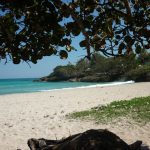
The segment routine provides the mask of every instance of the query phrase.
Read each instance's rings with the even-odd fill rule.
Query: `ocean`
[[[21,93],[28,93],[35,92],[46,91],[57,90],[64,89],[81,88],[91,87],[108,86],[112,86],[116,85],[125,84],[134,83],[134,81],[118,82],[100,83],[81,82],[33,82],[34,79],[33,78],[31,79],[27,78],[29,79],[0,79],[0,95],[10,94]]]

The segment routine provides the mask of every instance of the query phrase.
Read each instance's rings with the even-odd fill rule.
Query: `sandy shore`
[[[65,115],[71,112],[83,110],[103,104],[109,103],[114,100],[129,99],[134,98],[132,97],[149,96],[150,94],[150,82],[148,83],[138,83],[105,87],[88,88],[80,89],[63,90],[44,92],[33,93],[23,94],[16,94],[6,95],[0,96],[0,149],[5,150],[15,150],[19,148],[23,150],[29,150],[26,143],[28,139],[32,137],[36,138],[40,138],[57,139],[71,135],[80,132],[84,131],[91,128],[106,128],[114,132],[118,135],[128,143],[131,143],[138,139],[143,140],[144,144],[150,145],[150,125],[149,123],[145,125],[141,126],[134,124],[130,121],[122,120],[115,124],[109,124],[105,125],[101,124],[96,124],[93,122],[85,122],[77,120],[69,120],[65,118]]]

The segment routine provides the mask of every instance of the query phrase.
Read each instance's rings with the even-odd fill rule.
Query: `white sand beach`
[[[38,138],[57,139],[90,129],[95,128],[106,128],[120,136],[124,140],[129,144],[137,140],[141,140],[150,147],[150,123],[142,125],[134,124],[132,121],[122,120],[114,124],[97,124],[91,121],[70,120],[65,118],[66,114],[76,111],[84,110],[100,105],[109,103],[115,100],[130,99],[136,97],[146,96],[150,96],[150,82],[145,83],[138,83],[121,85],[104,87],[87,88],[79,89],[61,90],[45,92],[29,93],[21,94],[1,95],[0,98],[0,150],[16,150],[18,147],[22,150],[29,150],[27,143],[28,138]]]

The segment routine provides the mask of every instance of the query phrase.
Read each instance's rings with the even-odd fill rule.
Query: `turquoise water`
[[[120,84],[133,83],[132,81],[122,82],[103,83],[95,83],[77,82],[33,82],[34,79],[0,79],[0,95],[8,94],[19,93],[28,93],[33,92],[46,91],[58,89],[73,88],[79,87],[80,88],[90,87],[107,86],[117,85]]]
[[[94,83],[90,83],[76,82],[33,82],[34,79],[0,79],[0,95],[6,94],[21,93],[26,93],[42,91],[57,89],[67,88],[71,88],[85,86],[94,85]]]

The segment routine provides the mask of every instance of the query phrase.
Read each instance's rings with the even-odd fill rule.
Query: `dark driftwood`
[[[101,130],[103,129],[95,130],[92,129],[85,132],[70,136],[70,137],[60,140],[56,140],[38,139],[33,139],[33,138],[28,140],[28,145],[30,148],[30,150],[141,150],[141,146],[142,142],[141,141],[137,141],[134,143],[130,145],[129,145],[113,133],[107,130]]]

